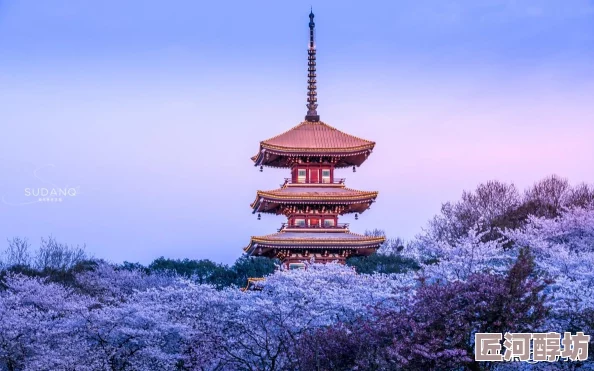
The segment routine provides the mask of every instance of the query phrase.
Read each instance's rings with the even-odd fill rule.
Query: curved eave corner
[[[243,250],[245,253],[250,254],[253,252],[257,244],[257,242],[254,242],[254,238],[256,238],[255,236],[251,236],[250,241],[250,242]]]
[[[260,149],[259,152],[255,155],[251,157],[251,159],[254,163],[254,166],[258,166],[261,165],[263,157],[264,157],[263,155],[265,151],[263,148],[262,143],[261,141],[260,145]]]
[[[252,214],[254,214],[257,210],[259,207],[261,199],[260,192],[261,191],[257,191],[257,194],[255,199],[250,205],[251,210],[252,208]]]

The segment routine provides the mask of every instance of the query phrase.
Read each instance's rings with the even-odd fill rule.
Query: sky
[[[281,1],[62,1],[0,0],[0,238],[27,237],[34,248],[50,234],[63,243],[85,245],[88,254],[114,262],[148,263],[157,257],[203,259],[229,264],[240,256],[251,235],[273,234],[285,219],[264,214],[259,222],[249,207],[257,191],[277,188],[289,170],[266,168],[261,174],[249,159],[258,151],[260,141],[281,133],[301,122],[306,112],[308,17],[311,4],[316,16],[319,114],[325,122],[345,132],[377,142],[373,154],[354,174],[350,169],[337,172],[351,188],[380,191],[376,204],[356,221],[350,215],[342,218],[355,233],[379,227],[391,237],[413,238],[439,210],[442,202],[458,200],[462,192],[492,179],[513,183],[521,190],[552,173],[568,178],[571,183],[594,183],[594,0],[514,0]],[[65,190],[61,202],[40,202],[31,193],[40,188]]]

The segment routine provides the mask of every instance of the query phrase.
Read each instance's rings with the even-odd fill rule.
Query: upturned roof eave
[[[254,211],[251,213],[262,212],[258,207],[264,202],[287,203],[301,203],[305,202],[312,203],[335,203],[339,204],[348,203],[353,204],[358,203],[374,202],[380,192],[374,191],[355,191],[362,193],[358,195],[346,196],[323,195],[315,194],[303,196],[295,195],[274,195],[270,193],[275,191],[258,191],[255,200],[250,204],[250,208]]]
[[[256,248],[256,245],[266,245],[289,246],[293,245],[308,246],[332,247],[348,245],[349,246],[367,246],[380,245],[385,242],[385,237],[372,237],[356,239],[332,239],[320,237],[321,238],[305,238],[299,239],[295,238],[289,239],[277,239],[267,236],[252,236],[249,245],[243,250],[247,252]]]
[[[258,197],[265,201],[272,202],[282,201],[291,202],[291,201],[298,202],[322,202],[320,203],[329,202],[338,202],[345,201],[343,202],[355,201],[364,202],[371,201],[377,198],[377,193],[374,194],[370,194],[351,196],[338,196],[322,195],[300,196],[285,196],[279,195],[261,194],[260,193]]]
[[[255,165],[267,165],[263,158],[263,153],[268,150],[278,156],[315,155],[326,156],[341,156],[341,157],[360,154],[363,151],[372,151],[376,143],[341,131],[321,121],[313,122],[305,121],[292,128],[276,136],[267,139],[260,142],[259,152],[251,158]],[[301,143],[296,143],[290,135],[308,125],[313,125],[321,128],[324,138],[317,136],[311,136],[311,146],[305,146]],[[295,145],[290,145],[292,141]]]
[[[260,143],[260,150],[265,149],[281,152],[285,152],[290,154],[301,153],[306,155],[314,153],[315,154],[326,154],[343,153],[348,154],[363,151],[374,148],[376,142],[370,142],[367,144],[358,146],[350,147],[297,147],[299,146],[291,147],[269,144],[264,141]]]
[[[285,240],[281,239],[277,239],[253,240],[252,244],[258,243],[262,243],[264,244],[268,243],[281,244],[291,245],[300,244],[307,244],[314,245],[318,244],[329,245],[359,245],[380,244],[384,242],[384,240],[379,241],[373,240],[343,240],[325,239],[321,238],[317,239],[311,238],[313,239],[289,239]]]
[[[379,237],[367,236],[349,232],[350,235],[355,235],[360,238],[354,239],[346,239],[311,238],[301,238],[283,239],[275,238],[280,233],[262,236],[252,236],[248,245],[242,250],[248,254],[253,254],[257,247],[272,248],[311,248],[315,249],[332,248],[352,248],[359,249],[379,248],[386,239],[385,237]]]
[[[348,232],[344,231],[342,232],[335,232],[337,233],[346,235],[357,238],[356,239],[350,238],[325,238],[325,240],[340,241],[362,241],[360,240],[371,241],[384,242],[387,238],[384,236],[371,236],[353,232]],[[283,235],[288,232],[281,231],[275,233],[259,236],[251,236],[251,241],[278,240],[278,237]],[[307,238],[285,238],[281,240],[294,240],[298,241],[303,240],[320,240],[320,237],[316,237],[314,238],[311,237]],[[326,233],[317,231],[311,233],[316,233],[320,235],[324,235]],[[298,233],[309,233],[305,231],[303,232],[295,232]]]
[[[254,162],[254,166],[264,165],[265,166],[270,166],[264,162],[264,153],[268,150],[276,156],[336,156],[343,157],[356,156],[367,151],[371,153],[376,143],[371,143],[373,144],[358,147],[338,148],[311,148],[285,147],[266,145],[261,144],[259,153],[249,158]]]

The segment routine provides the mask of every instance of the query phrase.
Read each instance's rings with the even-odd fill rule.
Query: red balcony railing
[[[326,226],[318,224],[319,225],[294,225],[287,223],[282,223],[281,228],[278,229],[279,232],[283,230],[284,229],[295,229],[306,230],[311,229],[309,230],[324,229],[348,229],[349,223],[338,223],[335,225],[326,225]]]
[[[309,183],[304,181],[302,182],[298,181],[294,181],[290,178],[285,178],[285,182],[281,186],[281,187],[287,184],[344,184],[345,180],[345,178],[336,178],[331,181],[322,179],[319,179],[319,181],[314,183],[310,182]]]

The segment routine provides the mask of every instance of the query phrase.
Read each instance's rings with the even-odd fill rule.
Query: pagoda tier
[[[243,251],[254,256],[263,256],[271,258],[278,258],[291,268],[297,263],[301,263],[312,258],[317,262],[336,261],[343,263],[349,256],[366,256],[376,251],[386,238],[368,236],[352,233],[346,228],[339,227],[333,228],[322,228],[318,230],[305,229],[300,231],[290,227],[284,227],[277,233],[264,236],[252,236],[250,243]]]
[[[332,214],[337,215],[343,215],[349,213],[362,213],[374,202],[379,192],[371,191],[361,191],[347,188],[344,183],[324,184],[312,184],[290,183],[287,181],[281,188],[269,191],[257,191],[257,197],[251,205],[254,214],[257,212],[288,215],[298,213]]]
[[[336,168],[359,166],[365,161],[375,146],[374,142],[359,138],[343,132],[320,121],[305,121],[284,133],[261,142],[259,153],[252,158],[256,166],[264,166],[284,168],[291,167],[297,163],[309,160],[316,161],[329,161]]]

